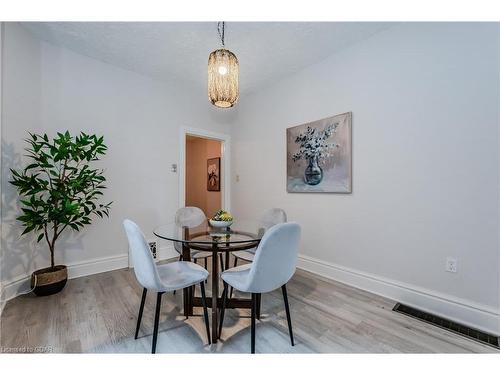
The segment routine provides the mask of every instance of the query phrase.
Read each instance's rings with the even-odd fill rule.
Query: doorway
[[[193,206],[201,208],[207,217],[211,217],[220,209],[224,209],[229,211],[229,180],[226,171],[229,171],[229,136],[211,133],[202,130],[188,129],[184,129],[181,133],[181,167],[180,206]]]

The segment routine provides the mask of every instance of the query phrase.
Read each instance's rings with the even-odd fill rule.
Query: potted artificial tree
[[[19,191],[22,214],[17,218],[24,226],[23,235],[33,232],[37,234],[37,243],[45,239],[49,248],[51,263],[50,267],[35,271],[31,278],[31,286],[37,296],[55,294],[63,289],[67,280],[67,269],[65,265],[56,265],[54,260],[56,242],[66,228],[77,231],[92,222],[92,216],[108,216],[111,203],[103,204],[97,203],[103,194],[105,179],[102,169],[94,169],[90,166],[106,153],[107,148],[103,141],[103,137],[82,133],[74,137],[67,131],[63,133],[57,133],[57,137],[51,140],[46,134],[40,135],[30,133],[30,138],[25,139],[29,146],[25,149],[31,163],[21,171],[11,170],[13,177],[11,182]]]

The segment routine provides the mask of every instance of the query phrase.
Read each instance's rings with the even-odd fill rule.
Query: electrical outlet
[[[157,245],[156,241],[150,241],[152,242],[148,242],[149,247],[154,259],[157,259]]]
[[[446,263],[445,270],[448,272],[454,273],[458,272],[458,262],[456,258],[449,257],[447,258],[446,259]]]

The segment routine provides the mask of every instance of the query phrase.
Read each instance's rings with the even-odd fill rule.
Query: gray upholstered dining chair
[[[287,222],[287,217],[286,213],[283,209],[279,208],[271,208],[264,212],[259,221],[259,231],[266,231],[274,225]],[[256,248],[247,250],[236,251],[231,254],[234,256],[234,262],[233,267],[236,267],[238,263],[238,260],[243,260],[251,263],[254,259]],[[231,298],[233,294],[233,288],[231,288],[230,293]]]
[[[191,207],[189,206],[178,209],[175,215],[175,222],[177,227],[195,228],[203,223],[207,219],[204,213],[199,207]],[[204,259],[204,264],[206,270],[207,268],[207,258],[211,257],[213,253],[206,251],[190,250],[191,257],[195,264],[200,259]],[[183,260],[182,255],[182,242],[174,242],[174,248],[179,255],[179,261]],[[220,255],[221,269],[224,269],[222,253]]]
[[[191,262],[178,261],[157,266],[154,260],[144,236],[138,226],[130,220],[124,220],[123,224],[128,240],[131,251],[134,268],[134,272],[138,281],[142,285],[143,290],[135,334],[135,339],[137,339],[143,313],[146,296],[148,290],[154,290],[157,294],[155,317],[152,346],[152,353],[156,353],[156,346],[161,305],[161,300],[162,294],[180,289],[186,288],[197,284],[201,285],[202,302],[207,335],[209,344],[211,343],[208,316],[204,283],[209,274],[204,268]]]
[[[284,210],[280,208],[273,208],[264,212],[259,221],[259,230],[263,230],[265,231],[277,224],[284,223],[287,221],[287,216]],[[236,251],[232,253],[235,258],[233,267],[236,267],[238,259],[241,259],[247,261],[253,261],[256,249],[250,249],[248,250]]]
[[[200,225],[205,221],[206,217],[204,213],[200,208],[196,207],[182,207],[176,211],[175,218],[175,223],[177,227],[183,227],[192,228],[196,227]],[[210,252],[201,251],[195,250],[191,250],[191,257],[195,264],[198,259],[204,259],[204,264],[206,270],[207,268],[207,258],[211,256]],[[179,254],[179,261],[183,261],[182,248],[182,242],[174,242],[174,247],[175,251]],[[174,294],[176,293],[174,290]]]
[[[175,215],[175,222],[177,227],[181,227],[194,228],[202,224],[206,219],[204,212],[198,207],[183,207],[178,209]],[[205,260],[205,267],[206,265],[206,258],[211,256],[211,252],[194,250],[191,250],[191,257],[195,262],[199,259],[204,258]],[[178,242],[174,242],[174,248],[179,255],[179,261],[183,260],[182,257],[182,243]]]
[[[256,251],[253,262],[224,271],[221,275],[224,284],[219,331],[219,336],[222,331],[225,307],[228,299],[228,285],[242,292],[251,293],[252,300],[251,309],[251,353],[255,353],[255,321],[257,310],[257,303],[261,293],[266,293],[281,287],[284,301],[291,343],[292,347],[294,343],[291,319],[286,288],[286,284],[292,277],[296,268],[301,229],[297,223],[282,223],[271,227],[264,235]]]

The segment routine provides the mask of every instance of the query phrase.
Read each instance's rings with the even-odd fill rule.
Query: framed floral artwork
[[[352,131],[352,112],[342,114],[293,127],[287,129],[287,191],[302,193],[313,192],[336,193],[352,193],[352,175],[351,171],[352,155],[351,135]]]
[[[207,191],[220,191],[220,157],[215,158],[207,159]]]

